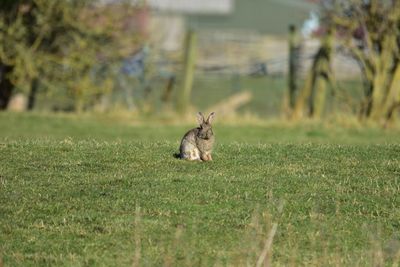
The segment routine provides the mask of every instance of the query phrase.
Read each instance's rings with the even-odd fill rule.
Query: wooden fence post
[[[189,30],[186,35],[185,42],[184,62],[183,79],[182,85],[178,94],[177,104],[176,109],[179,114],[183,114],[186,112],[189,105],[195,70],[197,37],[196,32],[192,30]]]
[[[297,84],[298,74],[299,62],[300,42],[297,30],[295,25],[289,25],[289,60],[288,64],[289,70],[288,78],[289,96],[289,104],[290,112],[292,111],[295,105],[295,99],[298,86]]]

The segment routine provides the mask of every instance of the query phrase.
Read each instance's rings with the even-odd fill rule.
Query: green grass
[[[274,222],[279,226],[273,241],[271,262],[276,266],[298,265],[341,266],[369,266],[382,262],[388,266],[397,261],[396,254],[400,247],[400,150],[398,130],[363,129],[314,124],[291,126],[276,122],[258,126],[232,126],[216,121],[215,130],[218,140],[212,163],[183,162],[174,158],[181,136],[189,126],[180,125],[150,124],[135,126],[104,119],[82,118],[72,116],[1,113],[0,119],[0,252],[5,266],[130,266],[137,259],[141,266],[165,266],[255,265]]]

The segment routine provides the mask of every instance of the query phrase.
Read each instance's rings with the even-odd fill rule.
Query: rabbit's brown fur
[[[182,139],[180,146],[180,158],[190,160],[196,160],[209,161],[213,159],[211,155],[215,139],[211,124],[215,114],[213,111],[205,121],[203,114],[200,111],[197,116],[199,124],[199,127],[190,130],[186,133]]]

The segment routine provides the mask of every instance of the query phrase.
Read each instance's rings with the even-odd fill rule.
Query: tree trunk
[[[0,63],[0,110],[5,110],[7,107],[11,97],[14,86],[10,80],[9,75],[13,70],[14,66],[6,65],[2,63]]]
[[[304,113],[304,108],[306,103],[310,96],[316,80],[316,76],[314,71],[312,69],[307,76],[304,85],[302,89],[297,97],[293,111],[291,117],[293,119],[299,119],[303,117]]]
[[[33,110],[34,107],[36,102],[36,97],[38,90],[39,81],[36,77],[31,83],[31,86],[28,98],[27,109],[29,111]]]
[[[390,91],[397,90],[392,86],[396,84],[395,80],[399,78],[399,73],[395,78],[398,63],[395,57],[398,45],[396,36],[392,35],[386,35],[379,43],[381,48],[369,53],[370,61],[373,65],[372,70],[372,79],[371,77],[372,92],[370,92],[369,108],[369,112],[367,113],[367,117],[375,121],[379,121],[385,118],[388,108],[392,103],[386,104]]]
[[[315,88],[313,92],[312,96],[310,100],[310,117],[315,118],[321,118],[322,115],[324,110],[326,99],[327,84],[328,82],[327,78],[320,76],[316,80],[315,84]]]
[[[383,109],[384,114],[385,113],[386,117],[388,117],[388,115],[391,111],[392,107],[398,105],[396,104],[400,102],[400,65],[397,65],[395,71],[394,70],[394,75],[384,100]]]
[[[388,74],[386,71],[378,71],[375,75],[373,82],[373,89],[371,101],[371,107],[369,117],[374,120],[379,120],[382,116],[384,112],[383,107],[383,103],[385,87],[387,82]]]
[[[314,72],[316,72],[316,80],[314,84],[312,95],[310,101],[310,117],[315,118],[320,118],[324,110],[325,106],[326,98],[326,94],[328,82],[334,83],[331,71],[331,64],[333,41],[333,35],[330,30],[327,35],[324,37],[322,45],[317,55],[317,61],[314,67],[315,68]]]
[[[303,89],[300,91],[295,103],[292,115],[292,119],[298,119],[302,117],[306,103],[308,102],[308,116],[318,118],[322,113],[324,108],[325,102],[327,84],[332,78],[330,67],[330,62],[332,50],[332,33],[330,32],[325,37],[321,46],[314,58],[314,60],[309,74],[306,79]]]

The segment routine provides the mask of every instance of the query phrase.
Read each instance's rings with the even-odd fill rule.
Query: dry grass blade
[[[140,208],[138,207],[136,207],[135,214],[134,226],[135,236],[135,251],[132,267],[136,267],[140,266],[141,248],[141,241],[139,227],[141,218],[140,217]]]
[[[273,239],[276,233],[278,224],[276,223],[274,223],[267,239],[265,245],[261,254],[258,260],[256,265],[257,267],[261,267],[271,249],[272,245]]]

